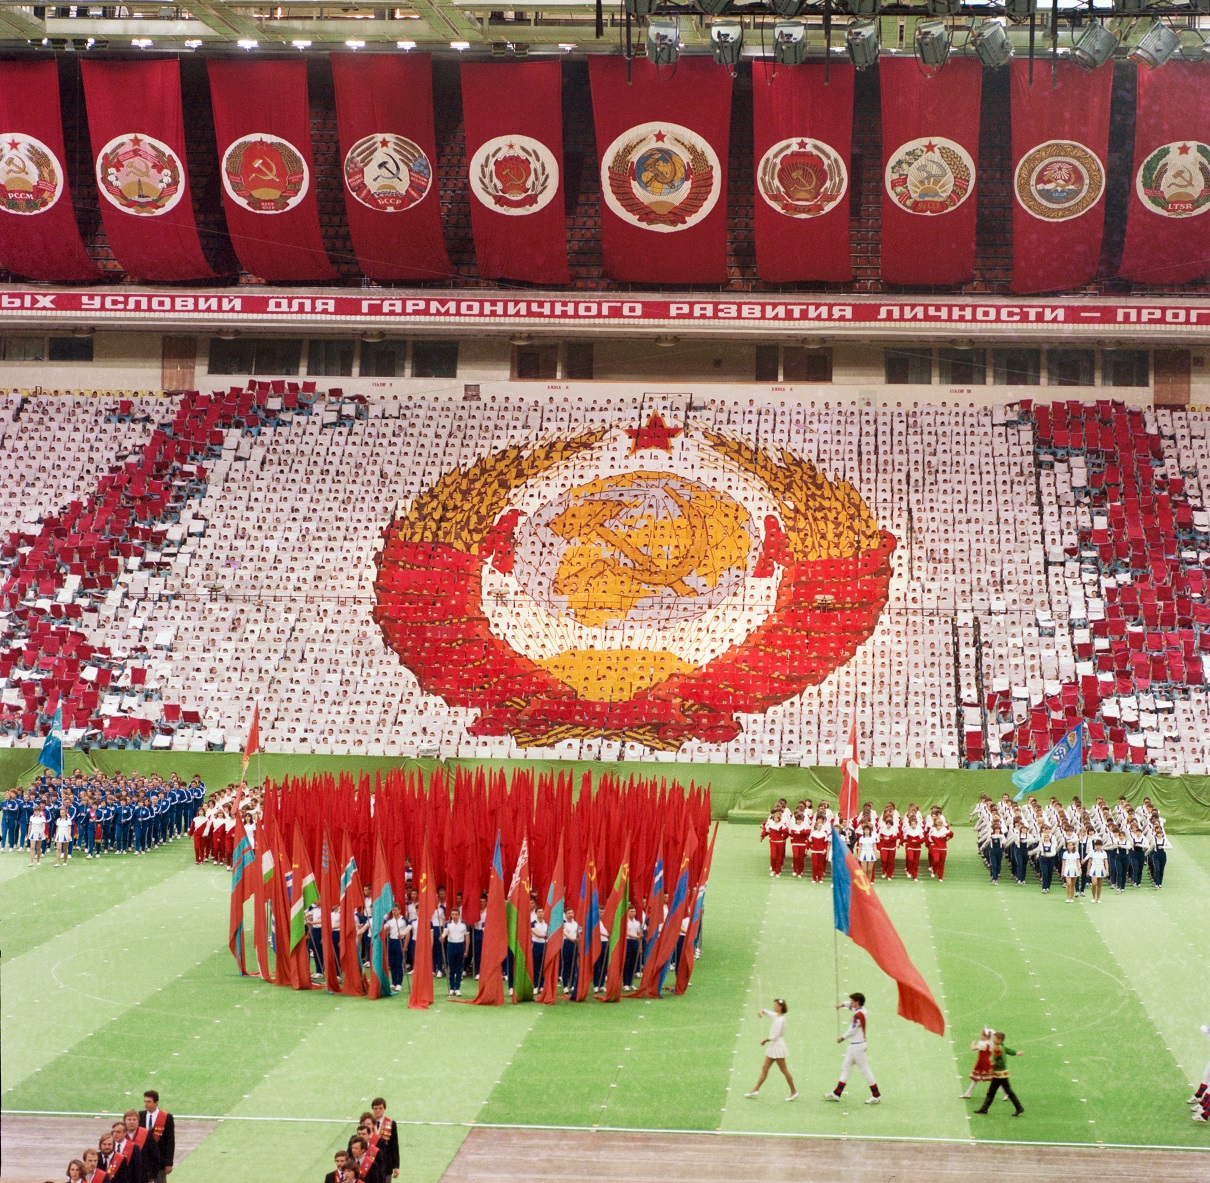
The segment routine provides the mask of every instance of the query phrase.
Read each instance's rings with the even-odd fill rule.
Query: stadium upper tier
[[[60,712],[69,742],[195,750],[241,747],[255,702],[268,750],[476,756],[642,757],[691,761],[836,764],[856,709],[862,763],[916,768],[1025,764],[1082,720],[1088,721],[1092,766],[1207,772],[1210,526],[1201,491],[1210,474],[1209,414],[1092,402],[1019,403],[1006,407],[761,406],[728,397],[677,402],[551,394],[503,405],[331,398],[312,383],[256,382],[248,389],[178,396],[5,395],[0,406],[0,529],[0,728],[4,743],[36,744]]]

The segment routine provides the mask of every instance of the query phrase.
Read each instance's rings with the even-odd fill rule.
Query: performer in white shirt
[[[633,978],[639,966],[642,943],[642,926],[637,914],[637,909],[632,905],[627,908],[626,927],[626,948],[623,966],[623,988],[627,993],[634,989]]]
[[[786,1023],[787,1004],[784,999],[774,999],[774,1010],[761,1009],[758,1014],[769,1017],[771,1021],[768,1038],[761,1041],[765,1051],[765,1058],[759,1078],[752,1090],[745,1095],[749,1098],[756,1098],[767,1077],[770,1067],[775,1063],[785,1078],[790,1090],[787,1101],[794,1101],[799,1097],[786,1062],[788,1051],[784,1038]]]
[[[835,1089],[824,1097],[825,1101],[840,1101],[852,1067],[856,1065],[870,1087],[871,1095],[865,1103],[871,1105],[880,1103],[881,1095],[874,1075],[868,1064],[866,1055],[867,1041],[866,1032],[865,995],[859,992],[850,994],[848,1003],[838,1004],[838,1009],[848,1009],[853,1012],[849,1029],[836,1041],[848,1043],[838,1083]]]
[[[580,926],[575,919],[574,910],[567,909],[564,916],[562,949],[561,950],[561,978],[564,994],[571,994],[575,989],[578,982],[578,944],[580,933]]]

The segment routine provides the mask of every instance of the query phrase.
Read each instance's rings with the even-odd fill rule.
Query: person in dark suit
[[[349,1156],[347,1152],[343,1150],[337,1150],[334,1155],[335,1165],[335,1169],[327,1173],[324,1183],[341,1183],[341,1178],[345,1167],[349,1160]]]
[[[398,1125],[386,1115],[386,1103],[383,1097],[375,1097],[371,1103],[373,1127],[380,1137],[378,1160],[383,1165],[384,1177],[388,1175],[393,1179],[398,1178],[400,1167],[400,1151]]]
[[[157,1172],[154,1177],[157,1183],[165,1183],[166,1178],[173,1170],[175,1147],[174,1116],[160,1108],[158,1091],[149,1088],[144,1094],[144,1112],[141,1118],[141,1123],[148,1131],[148,1140],[155,1140],[158,1162]]]
[[[110,1175],[111,1183],[145,1183],[142,1155],[132,1136],[128,1135],[124,1121],[113,1123],[112,1130],[113,1153],[107,1166],[107,1171],[112,1172],[114,1159],[121,1158],[121,1164],[116,1172]]]
[[[153,1183],[160,1171],[160,1159],[157,1144],[150,1130],[141,1125],[138,1110],[130,1109],[124,1113],[123,1121],[127,1138],[132,1139],[139,1151],[141,1164],[140,1173],[135,1183]]]
[[[368,1139],[360,1133],[353,1136],[350,1145],[351,1161],[356,1165],[358,1178],[364,1183],[385,1183],[384,1176],[380,1163],[377,1159],[371,1159],[368,1150]]]

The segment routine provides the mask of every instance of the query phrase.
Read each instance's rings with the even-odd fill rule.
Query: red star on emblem
[[[808,146],[808,142],[805,140],[799,140],[797,144],[797,148],[801,150],[805,150]]]
[[[141,146],[142,142],[140,138],[136,135],[131,137],[131,146],[137,149]]]
[[[657,131],[654,136],[654,140],[658,143],[663,143],[666,137],[662,131]]]
[[[926,153],[936,153],[936,146],[934,142],[928,141],[925,145],[925,149]]]
[[[385,148],[389,146],[389,140],[384,136],[380,141],[380,146]]]
[[[683,432],[681,427],[668,427],[659,413],[653,413],[645,425],[626,429],[626,433],[633,442],[630,451],[631,455],[645,449],[660,449],[672,454],[672,440]]]
[[[21,146],[20,140],[13,139],[10,140],[8,145],[10,149],[14,150],[18,150]]]
[[[1186,144],[1180,144],[1178,147],[1178,154],[1183,156],[1189,154],[1192,145]]]

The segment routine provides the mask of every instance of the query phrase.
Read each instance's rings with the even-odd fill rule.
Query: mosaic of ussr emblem
[[[254,213],[277,214],[291,209],[301,201],[309,189],[309,171],[301,152],[286,140],[268,134],[256,133],[236,139],[227,149],[222,159],[222,174],[224,187],[231,198]]]
[[[496,137],[485,142],[472,156],[468,168],[471,189],[480,202],[493,211],[509,215],[529,215],[542,209],[554,198],[559,182],[558,164],[552,152],[540,141],[526,136],[517,135]]]
[[[869,637],[887,600],[895,538],[880,528],[855,488],[785,450],[773,453],[719,432],[671,426],[655,413],[625,429],[597,429],[516,444],[441,477],[390,524],[375,583],[375,618],[385,638],[426,692],[477,712],[470,734],[511,738],[522,747],[605,737],[672,751],[690,740],[724,744],[741,734],[741,714],[761,713],[825,679]]]
[[[36,215],[47,211],[57,202],[63,190],[64,174],[62,166],[50,149],[40,141],[22,133],[7,133],[0,136],[0,209],[19,215]]]
[[[376,133],[359,139],[349,150],[344,160],[344,178],[348,190],[357,201],[371,209],[389,213],[405,210],[419,203],[428,193],[432,185],[432,166],[423,150],[410,139],[390,133]]]
[[[1210,148],[1206,144],[1191,140],[1165,144],[1148,155],[1136,174],[1136,192],[1141,202],[1150,210],[1166,217],[1181,218],[1200,215],[1210,208]]]
[[[659,232],[673,232],[692,227],[708,215],[717,203],[721,188],[721,172],[718,157],[708,142],[693,131],[676,124],[653,122],[634,126],[617,137],[602,156],[601,172],[602,190],[607,206],[620,218],[638,227]]]
[[[1104,171],[1100,161],[1091,150],[1075,141],[1054,140],[1038,145],[1020,159],[1014,174],[1014,194],[1021,207],[1034,217],[1046,221],[1062,221],[1080,216],[1096,205],[1103,195],[1105,186]]]
[[[765,201],[777,211],[790,217],[807,218],[824,214],[836,206],[848,191],[848,174],[843,160],[835,150],[821,141],[808,138],[790,138],[772,145],[761,159],[757,171],[757,187]]]
[[[948,213],[960,206],[972,192],[975,179],[975,164],[968,152],[954,141],[940,137],[922,137],[905,142],[890,155],[885,171],[885,185],[888,193],[897,206],[911,214],[930,216]]]
[[[109,141],[97,156],[95,167],[98,187],[111,204],[124,212],[138,215],[159,216],[171,210],[179,201],[184,190],[184,171],[180,160],[168,145],[152,137],[135,134],[123,134]]]

